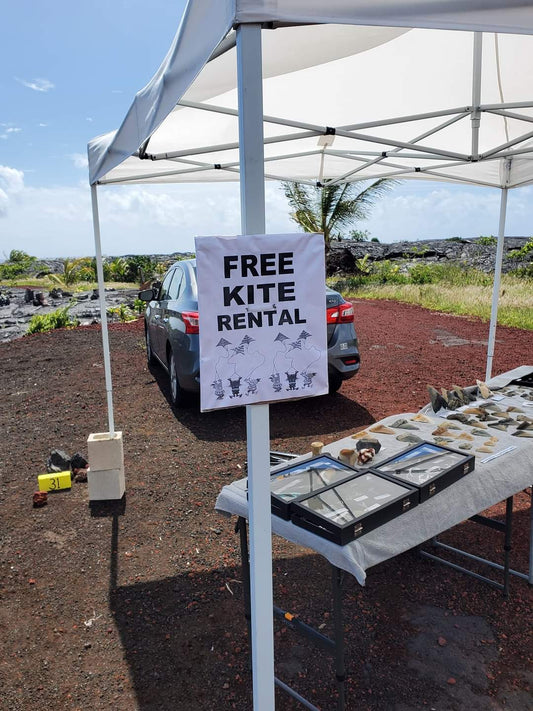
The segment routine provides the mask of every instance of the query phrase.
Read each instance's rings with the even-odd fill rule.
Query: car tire
[[[343,380],[339,374],[335,373],[336,374],[330,374],[328,379],[329,381],[329,393],[332,394],[337,392],[340,388],[342,384]]]
[[[177,374],[175,357],[171,349],[170,351],[168,361],[168,370],[170,390],[170,396],[171,402],[174,407],[181,407],[187,405],[189,401],[188,395],[180,386]]]
[[[145,331],[146,354],[148,365],[152,365],[156,363],[156,360],[152,348],[151,342],[151,338],[149,332],[149,330],[146,326]]]

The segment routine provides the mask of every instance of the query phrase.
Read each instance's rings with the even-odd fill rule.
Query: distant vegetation
[[[450,262],[419,262],[407,265],[400,260],[370,261],[367,253],[355,261],[355,273],[349,276],[328,278],[328,284],[350,299],[387,299],[413,303],[433,310],[477,317],[487,321],[490,317],[493,279],[492,274]],[[19,250],[12,250],[7,261],[0,265],[0,286],[22,285],[44,289],[60,286],[74,290],[96,288],[96,266],[94,258],[62,259],[61,271],[53,273],[45,263]],[[519,249],[509,253],[508,257],[522,257],[526,265],[502,275],[497,323],[533,330],[533,237]],[[124,287],[159,279],[176,257],[166,261],[145,256],[133,256],[103,259],[104,282]],[[29,333],[76,325],[69,315],[69,306],[47,315],[36,315],[30,325]],[[124,306],[112,310],[112,318],[122,321],[130,320],[143,311],[145,304],[137,299],[132,310]],[[495,237],[482,237],[487,246],[494,245]],[[359,237],[368,238],[363,232]]]
[[[0,264],[0,285],[9,286],[21,285],[48,288],[56,287],[67,288],[76,287],[86,289],[96,286],[97,281],[96,258],[84,257],[74,259],[68,258],[53,260],[62,264],[59,271],[52,270],[47,261],[42,261],[19,250],[12,250],[7,260]],[[154,279],[158,279],[164,274],[171,262],[177,260],[159,261],[143,255],[103,258],[103,274],[105,283],[126,284],[139,284]]]
[[[429,309],[461,315],[478,317],[483,320],[490,320],[493,279],[492,275],[472,268],[468,269],[454,264],[417,264],[406,271],[402,271],[400,265],[389,261],[384,261],[370,265],[365,264],[363,270],[354,276],[328,279],[329,285],[338,290],[348,299],[387,299],[416,304]],[[502,275],[498,308],[498,324],[533,330],[533,270],[530,266],[516,272]]]

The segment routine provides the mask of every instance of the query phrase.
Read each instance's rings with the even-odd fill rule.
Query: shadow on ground
[[[347,710],[363,699],[367,710],[416,711],[427,706],[452,711],[471,707],[472,711],[498,710],[509,701],[516,711],[530,710],[527,692],[500,688],[497,700],[490,696],[491,666],[499,656],[497,641],[487,617],[462,612],[449,610],[448,600],[489,595],[497,607],[504,603],[502,595],[475,581],[424,560],[413,550],[372,569],[366,590],[360,587],[351,576],[345,574],[343,598],[346,638]],[[244,610],[243,584],[240,566],[186,573],[167,578],[115,587],[117,576],[116,555],[117,529],[114,525],[111,546],[110,606],[133,682],[139,711],[163,711],[193,707],[199,711],[211,711],[222,690],[226,698],[223,708],[249,711],[252,707],[248,636]],[[322,556],[307,554],[273,560],[274,602],[330,637],[334,634],[331,612],[331,568]],[[276,675],[324,711],[337,708],[333,660],[323,651],[275,621]],[[277,690],[275,707],[280,711],[294,710],[294,701]],[[518,525],[526,523],[527,510],[516,515]],[[479,553],[485,554],[486,536],[481,532]],[[453,530],[460,539],[462,527],[476,525],[467,521]],[[515,581],[512,586],[519,594],[522,583]],[[496,533],[491,548],[501,536]]]
[[[272,404],[270,410],[271,438],[284,437],[308,437],[310,432],[320,432],[324,435],[350,429],[354,430],[367,426],[376,421],[369,411],[352,399],[338,393],[313,398],[313,407],[309,407],[309,399],[280,402]],[[177,420],[191,431],[201,441],[220,441],[220,432],[224,432],[224,439],[231,441],[244,441],[246,437],[246,415],[244,406],[209,412],[200,413],[199,398],[193,397],[187,407],[175,408],[174,413]],[[170,408],[172,408],[167,374],[162,367],[150,365],[150,372],[165,398]]]

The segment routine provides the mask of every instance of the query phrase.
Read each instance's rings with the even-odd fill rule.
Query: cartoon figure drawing
[[[276,373],[272,373],[269,377],[272,383],[273,388],[275,392],[279,392],[283,389],[282,388],[280,373],[278,372]]]
[[[298,390],[298,388],[296,387],[298,371],[293,371],[295,372],[286,372],[287,380],[289,387],[285,389],[287,390]]]
[[[301,375],[302,375],[304,381],[302,387],[311,387],[313,379],[316,375],[316,373],[312,373],[307,371],[302,371]]]
[[[240,392],[241,376],[234,377],[238,374],[235,374],[235,376],[228,379],[232,392],[231,398],[240,397],[243,395]]]
[[[218,400],[223,399],[225,392],[224,387],[223,389],[222,379],[218,378],[211,383],[211,387],[215,388],[214,389],[215,394]]]
[[[260,378],[246,378],[244,382],[248,383],[248,388],[246,392],[247,395],[254,394],[254,396],[257,392],[257,385],[260,380]]]

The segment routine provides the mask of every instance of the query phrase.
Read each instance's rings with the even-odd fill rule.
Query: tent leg
[[[253,707],[255,711],[271,711],[275,708],[274,687],[272,555],[269,471],[270,463],[269,406],[264,404],[246,406],[250,541],[250,553]],[[262,76],[261,28],[258,24],[237,27],[237,70],[238,76],[241,219],[242,234],[265,234],[265,220]]]
[[[108,421],[108,427],[109,433],[114,434],[114,421],[112,391],[112,382],[110,362],[110,354],[107,323],[107,318],[105,296],[105,286],[103,272],[100,233],[97,193],[96,185],[92,184],[91,189],[92,209],[96,260],[101,322],[104,363],[106,391],[107,395]]]
[[[485,380],[489,380],[492,375],[492,365],[495,347],[495,340],[498,310],[498,305],[503,257],[503,252],[508,189],[504,186],[501,193],[500,214],[498,238],[493,287],[491,312],[486,367]]]

